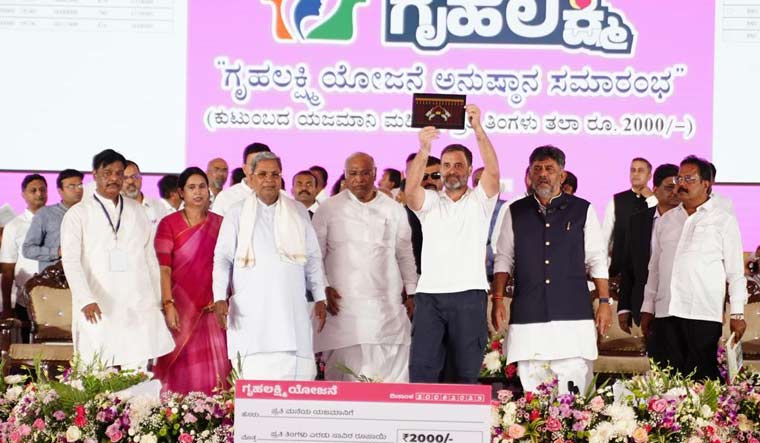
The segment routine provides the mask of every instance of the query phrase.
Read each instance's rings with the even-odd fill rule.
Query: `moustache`
[[[297,194],[300,196],[301,195],[305,195],[309,196],[312,194],[308,191],[301,191]]]
[[[688,190],[682,187],[680,187],[677,192],[680,193],[688,193]]]

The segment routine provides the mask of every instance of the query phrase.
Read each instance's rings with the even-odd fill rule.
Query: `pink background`
[[[223,56],[257,66],[268,60],[277,65],[308,64],[311,76],[311,88],[319,90],[325,101],[324,111],[374,109],[378,114],[396,109],[408,110],[411,100],[407,94],[342,94],[320,90],[318,77],[320,70],[346,60],[353,68],[410,68],[416,62],[426,64],[427,92],[433,92],[432,72],[436,69],[465,69],[472,63],[480,69],[530,70],[534,65],[542,66],[543,90],[540,96],[528,97],[520,111],[545,115],[553,111],[583,116],[596,112],[618,118],[624,113],[658,113],[680,117],[687,112],[698,122],[695,136],[686,142],[678,133],[667,139],[652,136],[520,135],[492,135],[492,140],[498,152],[502,177],[514,180],[514,193],[502,196],[508,199],[523,192],[522,177],[530,150],[541,144],[555,144],[567,153],[567,168],[579,177],[578,195],[591,201],[601,217],[611,194],[628,188],[628,164],[635,155],[648,158],[655,166],[666,162],[677,163],[689,153],[711,158],[714,2],[673,1],[652,3],[635,0],[616,0],[611,3],[637,31],[636,53],[632,58],[606,58],[596,55],[570,53],[559,48],[535,50],[498,47],[471,49],[448,47],[445,53],[419,53],[409,47],[383,47],[381,43],[382,2],[373,0],[357,7],[357,39],[351,44],[278,43],[273,40],[271,7],[256,0],[229,0],[214,3],[190,2],[188,35],[187,165],[205,166],[210,157],[223,156],[233,168],[242,165],[242,147],[253,141],[262,141],[283,157],[286,180],[295,172],[317,163],[330,171],[330,184],[340,175],[344,158],[358,149],[374,155],[378,168],[392,167],[403,169],[406,156],[417,149],[416,133],[353,132],[320,132],[297,130],[220,129],[209,133],[203,124],[204,112],[211,106],[239,107],[251,110],[291,107],[295,112],[307,109],[305,105],[291,102],[288,91],[253,91],[249,102],[238,106],[220,86],[221,72],[214,66],[214,58]],[[580,97],[551,97],[547,95],[546,72],[564,67],[580,70],[586,65],[595,70],[621,71],[630,66],[637,72],[660,72],[678,63],[688,65],[688,75],[676,79],[673,94],[662,104],[650,98]],[[745,250],[753,250],[760,242],[760,223],[755,221],[758,211],[757,186],[717,186],[716,191],[733,200],[742,230]],[[18,195],[22,173],[1,173],[0,202],[10,202],[18,212],[24,206]],[[503,97],[473,95],[467,101],[480,105],[483,111],[507,114],[514,111]],[[155,177],[147,177],[143,186],[147,194],[156,195]],[[322,0],[323,17],[333,9],[336,0]],[[434,148],[435,154],[452,139],[444,135]],[[477,151],[472,136],[460,141]],[[50,203],[58,200],[52,188]],[[48,181],[53,188],[54,175]]]

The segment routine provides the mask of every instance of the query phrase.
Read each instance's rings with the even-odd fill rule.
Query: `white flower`
[[[67,429],[66,434],[66,438],[67,442],[72,443],[78,441],[81,437],[81,433],[80,429],[76,426],[72,425]]]
[[[204,430],[201,434],[201,437],[204,438],[208,437],[210,433],[208,430]],[[150,443],[156,443],[154,442],[147,442]]]
[[[503,415],[502,420],[502,427],[507,428],[516,422],[517,416],[517,407],[514,402],[510,402],[505,405],[503,405],[502,410]]]
[[[141,443],[157,443],[157,437],[153,434],[146,434],[141,437]]]
[[[22,375],[9,375],[4,378],[5,383],[8,384],[16,384],[21,383],[24,381],[26,377]]]
[[[21,395],[23,391],[23,390],[22,386],[17,385],[8,389],[5,394],[5,398],[8,400],[13,401],[17,400]]]
[[[630,406],[619,404],[614,404],[609,406],[605,409],[605,413],[609,416],[614,424],[613,428],[615,433],[622,436],[632,436],[633,433],[637,426],[636,421],[635,412]]]
[[[78,380],[73,380],[68,384],[73,388],[82,391],[84,391],[85,390],[83,384],[81,380],[77,379]]]
[[[500,371],[501,367],[501,357],[499,351],[492,351],[485,355],[484,360],[484,364],[487,370],[491,372],[496,372]]]
[[[137,427],[146,419],[150,416],[152,409],[160,405],[159,399],[148,395],[140,395],[131,398],[129,401],[129,419],[132,424]]]
[[[598,424],[596,428],[590,431],[589,439],[589,443],[608,443],[613,436],[614,432],[613,425],[609,422],[604,421]]]
[[[713,417],[714,413],[712,409],[711,409],[709,405],[703,405],[700,410],[701,415],[706,419],[709,419]]]

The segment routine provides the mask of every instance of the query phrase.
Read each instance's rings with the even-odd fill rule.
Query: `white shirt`
[[[27,281],[39,271],[39,262],[35,260],[31,260],[24,257],[22,252],[23,244],[34,214],[28,208],[23,213],[17,216],[6,225],[3,232],[3,240],[0,249],[0,263],[4,263],[8,264],[15,263],[14,279],[14,283],[11,294],[12,306],[16,303],[24,307],[28,306],[25,294],[24,286]]]
[[[164,216],[176,212],[178,209],[173,207],[169,202],[169,201],[163,198],[159,200],[163,207],[164,211]],[[182,202],[181,204],[179,209],[181,209],[182,207]]]
[[[321,203],[325,201],[329,198],[328,192],[327,188],[323,188],[316,196],[315,198],[317,202],[317,203]]]
[[[63,267],[72,293],[72,332],[75,350],[84,361],[90,361],[97,356],[107,365],[124,365],[137,364],[168,353],[174,349],[174,342],[161,313],[161,300],[158,262],[152,240],[153,227],[139,203],[132,199],[122,197],[121,223],[115,236],[113,230],[119,223],[121,206],[108,199],[90,194],[66,212],[61,225],[61,243]],[[81,310],[90,303],[97,303],[102,313],[102,319],[96,324],[88,323]]]
[[[680,318],[722,322],[727,282],[731,314],[742,314],[747,300],[747,294],[741,238],[736,218],[718,206],[711,199],[697,208],[696,212],[690,216],[681,205],[663,214],[654,227],[648,280],[644,292],[644,299],[641,311],[651,313],[658,317],[675,316]]]
[[[341,295],[339,302],[340,310],[337,316],[329,316],[325,328],[315,339],[315,351],[319,352],[363,344],[410,344],[411,325],[402,302],[402,290],[406,290],[407,294],[415,294],[417,279],[416,268],[411,240],[411,231],[406,212],[396,201],[379,191],[374,199],[366,203],[361,202],[347,189],[337,195],[326,200],[314,217],[313,223],[323,256],[327,283]]]
[[[319,209],[320,205],[321,204],[317,201],[315,201],[307,210],[313,214],[315,214],[318,209]]]
[[[238,356],[270,352],[295,352],[297,356],[313,358],[313,348],[312,305],[306,301],[306,289],[310,290],[316,301],[325,300],[322,259],[318,242],[307,212],[301,205],[296,205],[305,225],[306,264],[302,265],[282,261],[276,247],[274,236],[274,215],[275,205],[258,204],[253,234],[256,260],[255,266],[248,268],[233,266],[243,202],[239,202],[227,210],[221,226],[214,253],[213,285],[214,301],[227,300],[227,288],[232,280],[233,296],[229,298],[229,311],[227,335],[228,356],[234,362]]]
[[[242,201],[252,193],[253,191],[247,184],[245,179],[239,183],[221,191],[220,193],[216,195],[211,211],[222,216],[233,206],[237,203]]]
[[[509,206],[512,204],[512,201],[507,201],[500,207],[497,216],[493,231],[491,234],[491,246],[494,256],[496,255],[498,245],[499,237],[501,233],[501,228],[505,215],[508,211]]]
[[[710,196],[710,200],[714,201],[714,205],[723,209],[731,215],[735,215],[733,206],[733,202],[728,198],[722,195],[715,192],[712,192]]]
[[[456,203],[443,191],[426,190],[422,208],[418,211],[414,211],[420,221],[424,240],[422,251],[422,270],[417,289],[418,293],[451,293],[472,290],[489,290],[485,269],[486,247],[491,217],[499,194],[488,198],[480,183],[475,189],[468,189]]]
[[[514,324],[509,326],[504,347],[508,362],[535,360],[555,360],[578,357],[590,360],[596,359],[598,355],[596,344],[597,336],[594,320],[575,320],[571,321],[552,321],[544,323]],[[603,246],[601,231],[595,210],[589,204],[584,230],[585,265],[592,278],[607,279],[608,275],[607,256]],[[511,211],[506,210],[495,254],[494,272],[504,272],[512,274],[514,262],[514,235]]]
[[[615,222],[615,201],[613,197],[609,202],[606,207],[601,229],[602,231],[602,236],[608,252],[612,251],[613,243],[613,233]],[[648,208],[650,208],[659,204],[655,195],[651,195],[645,199]]]

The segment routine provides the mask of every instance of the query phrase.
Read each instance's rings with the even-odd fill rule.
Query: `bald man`
[[[211,201],[213,204],[214,197],[221,192],[227,180],[229,170],[227,162],[221,158],[214,158],[208,162],[206,173],[209,180],[209,186]]]
[[[315,337],[315,352],[323,352],[326,361],[325,376],[327,380],[355,381],[352,375],[343,371],[344,365],[354,373],[385,382],[409,382],[408,366],[411,326],[402,298],[415,293],[417,280],[416,268],[411,241],[411,231],[404,208],[390,197],[376,189],[376,168],[372,157],[364,153],[355,153],[345,161],[346,190],[326,200],[314,216],[313,223],[323,255],[325,272],[328,279],[326,291],[329,317],[322,332]]]

